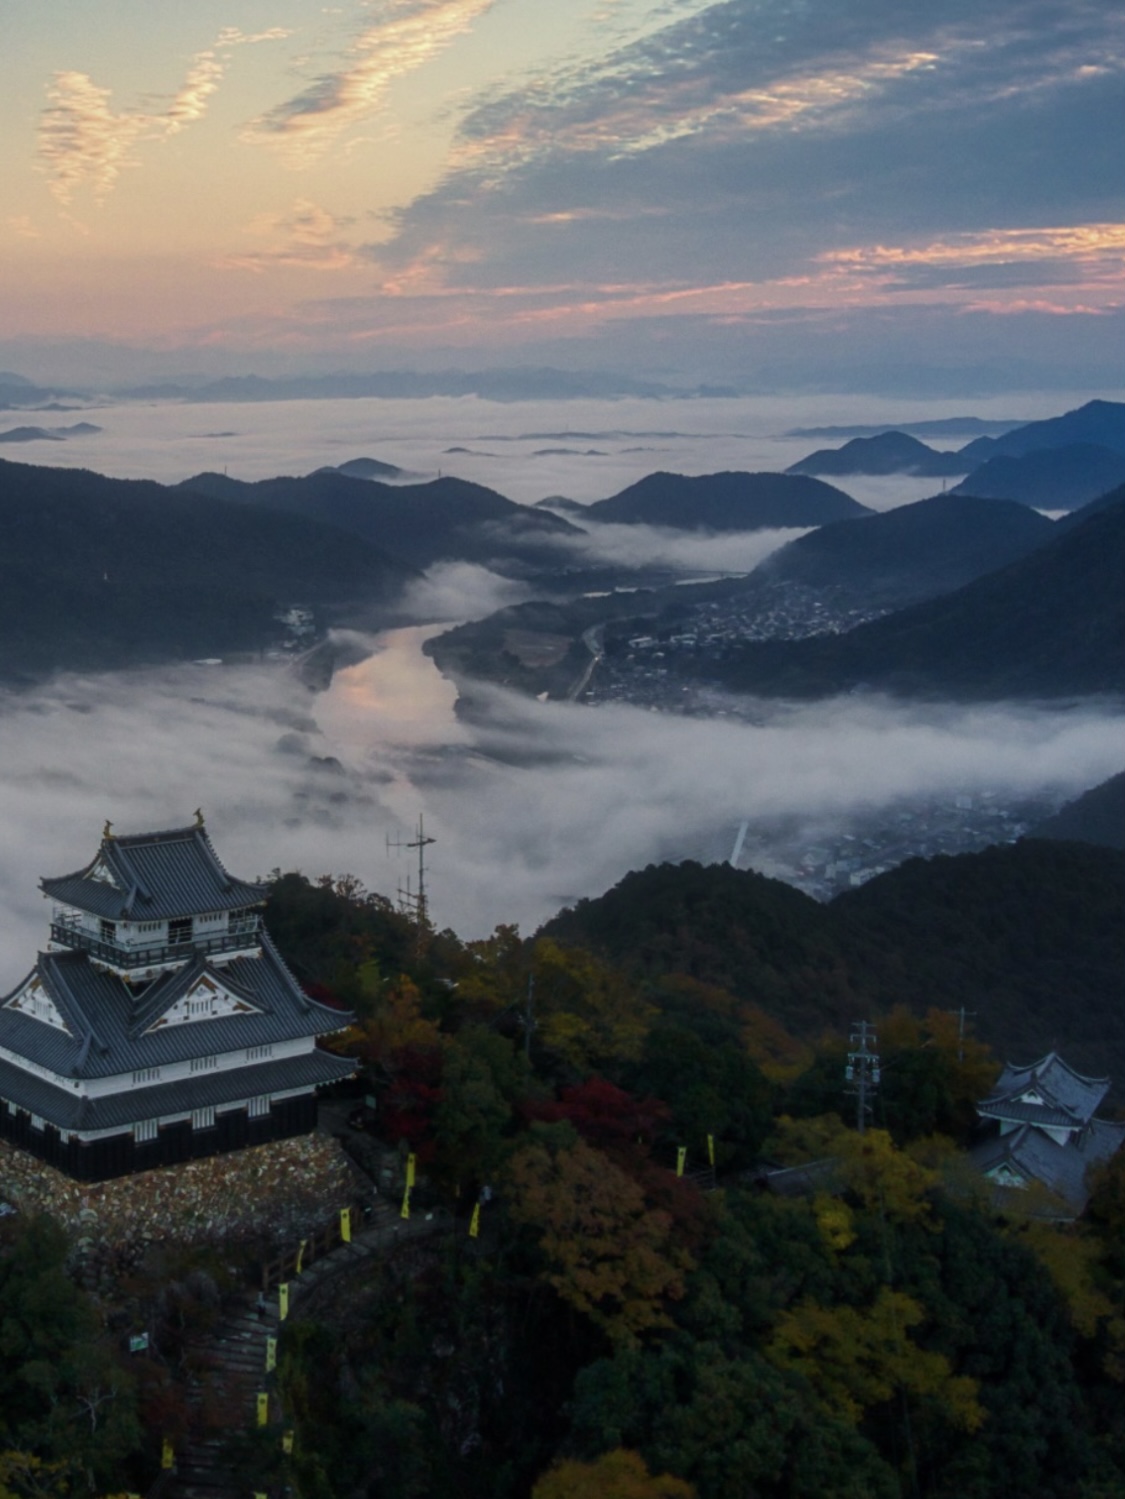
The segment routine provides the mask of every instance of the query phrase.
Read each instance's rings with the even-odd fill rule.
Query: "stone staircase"
[[[233,1439],[256,1428],[258,1393],[270,1390],[270,1423],[280,1429],[282,1414],[271,1376],[266,1375],[267,1339],[279,1333],[277,1296],[268,1296],[262,1312],[251,1294],[216,1327],[193,1342],[189,1353],[197,1371],[189,1396],[193,1416],[190,1433],[175,1447],[175,1469],[150,1490],[150,1499],[159,1494],[162,1499],[249,1499],[254,1489],[231,1475],[228,1454]],[[446,1215],[420,1213],[405,1221],[393,1204],[381,1200],[349,1244],[342,1244],[315,1260],[290,1282],[290,1316],[296,1315],[302,1300],[327,1279],[406,1240],[448,1230],[454,1225]]]

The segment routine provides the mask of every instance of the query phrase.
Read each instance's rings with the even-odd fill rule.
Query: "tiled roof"
[[[88,865],[72,874],[41,879],[41,890],[57,901],[108,919],[157,920],[238,909],[264,902],[268,887],[234,878],[223,868],[202,825],[141,835],[103,837],[98,853]],[[92,876],[99,865],[111,876],[111,880]]]
[[[1081,1127],[1082,1121],[1069,1111],[1054,1105],[1039,1105],[1025,1102],[1019,1099],[1000,1098],[986,1100],[977,1106],[979,1114],[984,1117],[1007,1121],[1034,1124],[1040,1127],[1058,1127],[1072,1129]]]
[[[319,1003],[304,993],[285,966],[267,934],[262,933],[262,957],[243,957],[217,968],[200,957],[154,982],[138,996],[120,977],[96,968],[85,953],[73,952],[40,954],[35,971],[68,1027],[67,1031],[6,1007],[7,996],[0,1003],[0,1045],[57,1074],[78,1078],[104,1077],[240,1049],[329,1033],[347,1027],[352,1015]],[[253,1013],[192,1020],[150,1032],[147,1027],[205,974],[213,975],[216,982],[245,996],[254,1007]]]
[[[95,1099],[76,1096],[0,1058],[0,1095],[59,1128],[74,1131],[125,1128],[140,1120],[152,1119],[298,1089],[307,1089],[346,1077],[355,1070],[355,1062],[318,1049],[302,1055],[241,1068],[195,1075],[188,1079],[126,1091]]]
[[[1066,1202],[1076,1215],[1083,1211],[1088,1197],[1086,1175],[1089,1168],[1111,1158],[1125,1141],[1125,1124],[1094,1120],[1066,1145],[1060,1145],[1029,1123],[1007,1134],[994,1137],[975,1147],[969,1154],[980,1171],[987,1173],[1008,1162],[1018,1174],[1037,1181]]]
[[[1065,1112],[1070,1121],[1084,1123],[1091,1119],[1110,1086],[1109,1078],[1088,1078],[1076,1073],[1053,1051],[1035,1063],[1024,1067],[1007,1064],[992,1093],[980,1107],[994,1111],[1003,1102],[1034,1088],[1048,1105]]]

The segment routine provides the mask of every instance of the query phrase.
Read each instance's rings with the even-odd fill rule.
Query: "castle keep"
[[[235,878],[220,864],[198,812],[194,826],[116,838],[108,823],[95,859],[78,872],[40,881],[53,904],[49,941],[29,975],[0,1004],[0,1136],[81,1180],[97,1180],[308,1132],[316,1123],[316,1087],[351,1074],[355,1064],[318,1048],[317,1037],[344,1028],[351,1017],[307,997],[283,963],[261,922],[267,887]]]

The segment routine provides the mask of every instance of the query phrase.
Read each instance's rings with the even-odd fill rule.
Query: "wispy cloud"
[[[297,198],[287,212],[258,215],[246,228],[245,233],[270,241],[265,248],[224,256],[218,263],[224,267],[262,272],[275,266],[322,271],[340,271],[356,266],[358,258],[346,239],[346,231],[356,221],[350,216],[337,217],[309,199]]]
[[[38,157],[49,179],[49,190],[60,206],[69,206],[79,188],[90,187],[96,203],[104,202],[124,169],[140,164],[135,149],[142,140],[163,140],[174,136],[205,115],[211,97],[219,87],[235,47],[285,38],[289,33],[280,27],[249,35],[229,26],[220,33],[214,45],[194,55],[182,85],[168,102],[116,111],[112,104],[112,91],[95,83],[86,72],[58,71],[47,89],[48,103],[41,116],[38,140]]]
[[[318,77],[302,91],[254,120],[247,128],[243,138],[251,143],[275,146],[290,165],[301,168],[315,161],[346,131],[368,119],[381,108],[393,81],[418,69],[466,32],[491,8],[495,0],[393,0],[384,19],[364,30],[354,42],[343,65]]]
[[[1125,224],[1112,222],[1069,226],[1002,229],[963,234],[914,246],[878,245],[846,248],[827,252],[818,257],[821,262],[859,269],[882,270],[901,266],[950,264],[960,266],[1003,262],[1053,260],[1065,258],[1081,261],[1111,256],[1120,264],[1120,255],[1125,249]]]

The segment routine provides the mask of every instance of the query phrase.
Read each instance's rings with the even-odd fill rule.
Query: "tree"
[[[670,1325],[663,1303],[683,1296],[683,1275],[692,1263],[687,1253],[673,1242],[671,1218],[665,1213],[647,1208],[640,1187],[604,1155],[581,1141],[551,1149],[535,1126],[531,1138],[510,1160],[505,1175],[511,1219],[534,1230],[545,1266],[543,1276],[565,1302],[586,1316],[614,1342],[633,1344],[646,1332]]]
[[[640,1454],[618,1448],[590,1462],[564,1461],[554,1467],[536,1483],[532,1491],[532,1499],[696,1499],[696,1491],[692,1485],[668,1474],[652,1476]]]
[[[547,937],[536,941],[533,952],[538,1034],[542,1044],[582,1075],[613,1061],[637,1058],[656,1011],[621,973],[580,948],[565,948]]]
[[[900,1391],[935,1404],[952,1426],[975,1433],[985,1418],[978,1400],[976,1381],[953,1373],[944,1355],[923,1349],[909,1337],[909,1331],[924,1321],[925,1312],[916,1300],[884,1286],[871,1307],[861,1309],[843,1305],[824,1307],[808,1301],[781,1316],[768,1348],[769,1357],[780,1367],[794,1369],[803,1374],[837,1415],[855,1425],[867,1408],[890,1401]]]

